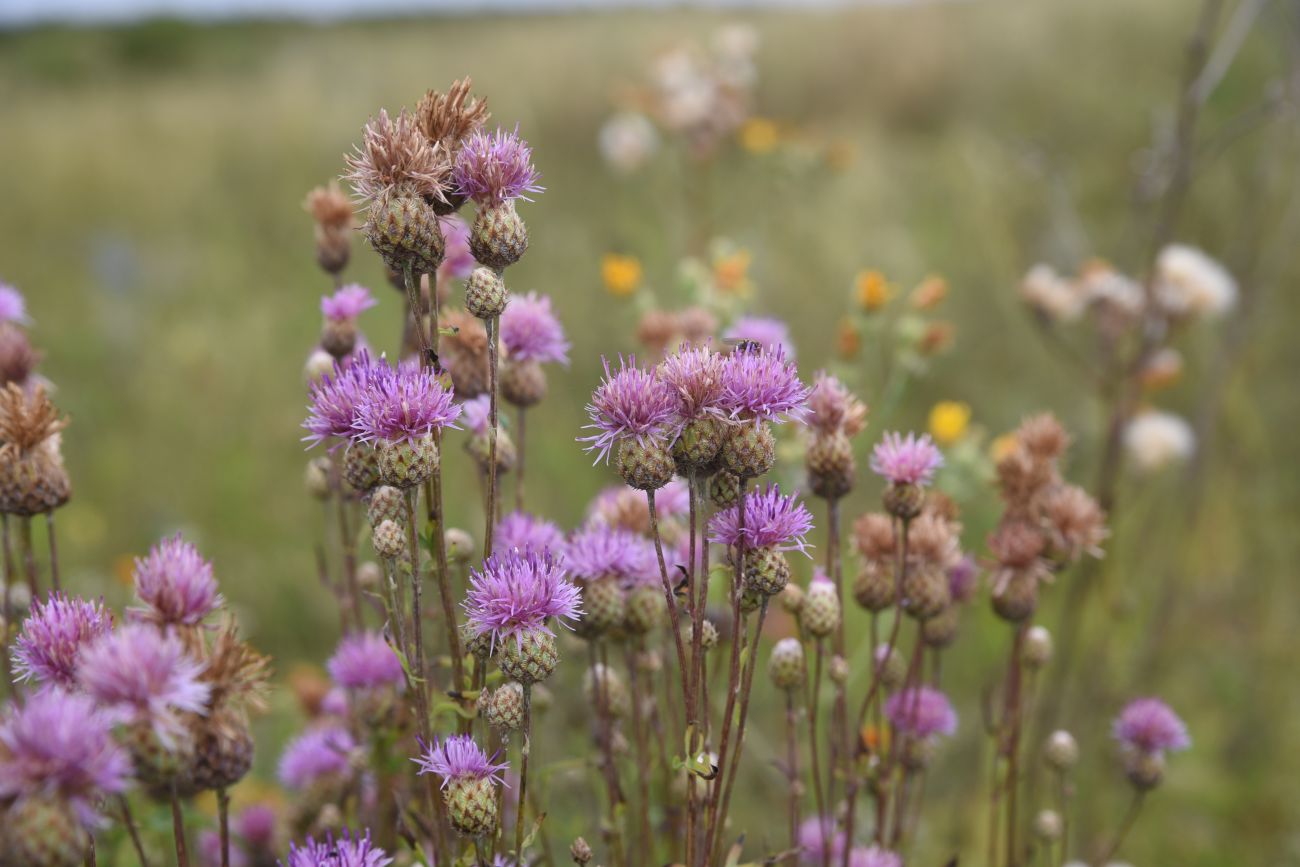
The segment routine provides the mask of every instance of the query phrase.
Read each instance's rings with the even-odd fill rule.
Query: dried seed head
[[[446,93],[429,89],[416,106],[415,115],[419,129],[430,143],[437,145],[454,159],[462,141],[470,134],[483,128],[490,116],[485,99],[471,97],[472,79],[466,78],[454,81]]]
[[[1024,662],[1031,669],[1040,669],[1050,661],[1053,649],[1053,644],[1050,632],[1044,626],[1033,626],[1028,629],[1025,635],[1022,651]]]
[[[457,397],[465,401],[486,393],[489,387],[489,346],[487,332],[483,322],[466,311],[453,309],[443,313],[443,324],[450,333],[444,334],[440,343],[440,359],[449,373]]]
[[[0,512],[26,516],[49,512],[67,502],[71,492],[71,485],[64,465],[60,447],[60,433],[68,423],[48,399],[41,386],[27,393],[15,383],[9,383],[0,394]]]
[[[882,513],[865,513],[854,524],[854,542],[860,554],[867,560],[891,562],[894,556],[895,550],[895,540],[892,520],[890,516]]]
[[[362,144],[345,157],[348,172],[343,178],[351,183],[357,195],[365,201],[372,202],[391,195],[420,197],[431,201],[445,201],[447,185],[451,176],[451,164],[446,153],[438,144],[430,142],[419,129],[415,117],[403,109],[394,120],[382,108],[378,116],[370,120],[364,128]]]
[[[1053,461],[1063,455],[1070,442],[1070,436],[1058,420],[1050,413],[1044,413],[1024,420],[1016,432],[1017,441],[1036,459],[1042,461]]]
[[[579,867],[583,867],[592,860],[593,855],[591,847],[583,837],[576,837],[570,847],[570,854],[572,858]]]
[[[326,500],[332,494],[332,487],[330,479],[331,471],[329,458],[317,457],[308,462],[304,476],[304,485],[309,496],[319,500]]]

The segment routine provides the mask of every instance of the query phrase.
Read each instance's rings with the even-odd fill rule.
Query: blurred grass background
[[[26,292],[59,404],[74,418],[65,445],[77,495],[59,517],[63,559],[74,589],[124,600],[129,561],[164,533],[183,528],[215,560],[223,588],[255,641],[287,671],[296,660],[325,658],[336,637],[332,601],[318,586],[312,556],[321,518],[302,488],[303,359],[318,333],[317,297],[330,287],[314,264],[304,192],[335,175],[367,116],[470,73],[501,123],[516,122],[533,144],[548,192],[525,210],[534,246],[511,275],[513,287],[551,293],[574,341],[572,369],[553,373],[551,396],[530,418],[530,507],[570,527],[611,473],[591,468],[574,441],[601,354],[631,348],[632,306],[604,293],[599,257],[612,249],[638,255],[651,285],[667,290],[684,247],[685,177],[670,153],[632,179],[612,176],[596,154],[596,134],[618,85],[638,81],[654,52],[733,20],[707,11],[625,12],[312,25],[150,23],[106,30],[45,28],[0,35],[0,277]],[[1091,393],[1044,351],[1014,293],[1019,276],[1040,258],[1068,267],[1094,252],[1135,273],[1144,267],[1153,216],[1133,197],[1133,179],[1155,127],[1167,122],[1197,4],[1182,1],[1004,2],[743,15],[762,34],[758,111],[812,137],[842,142],[855,157],[837,172],[774,155],[731,154],[712,177],[713,226],[753,252],[758,309],[790,320],[806,372],[826,362],[855,271],[874,266],[907,286],[936,271],[953,286],[944,315],[956,324],[956,346],[914,390],[891,425],[920,428],[933,401],[956,398],[973,404],[976,424],[999,433],[1033,410],[1052,409],[1079,435],[1071,476],[1091,480],[1103,421]],[[1300,864],[1299,751],[1294,586],[1300,492],[1295,438],[1297,349],[1294,127],[1274,123],[1206,155],[1177,235],[1240,268],[1266,249],[1242,324],[1199,328],[1183,340],[1189,375],[1161,403],[1193,416],[1206,405],[1207,381],[1224,383],[1199,487],[1189,472],[1127,483],[1101,601],[1090,622],[1088,658],[1115,704],[1076,709],[1070,720],[1095,771],[1082,778],[1086,830],[1115,826],[1126,795],[1104,729],[1122,696],[1159,691],[1188,719],[1197,747],[1177,758],[1124,854],[1138,865]],[[1008,635],[981,606],[945,672],[965,721],[945,785],[936,773],[917,863],[933,863],[980,837],[978,692],[992,681]],[[1295,7],[1275,2],[1206,110],[1205,129],[1222,128],[1252,108],[1294,47]],[[782,810],[783,784],[765,759],[776,713],[750,744],[752,797],[738,805],[738,825],[759,828]],[[377,260],[358,244],[348,276],[375,288],[382,304],[362,320],[378,347],[394,344],[400,297],[385,286]],[[478,488],[462,473],[448,489],[452,519],[478,532]],[[997,514],[991,496],[967,504],[968,546],[977,549]],[[849,514],[868,508],[877,489],[865,481]],[[1224,336],[1240,326],[1242,352],[1223,356]],[[293,725],[285,713],[267,726],[276,741]]]

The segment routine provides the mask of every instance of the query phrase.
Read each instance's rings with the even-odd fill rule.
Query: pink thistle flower
[[[326,319],[337,322],[355,321],[361,313],[377,304],[369,289],[358,284],[348,284],[338,289],[334,294],[321,297],[321,311]]]
[[[686,481],[680,478],[676,478],[653,493],[658,516],[662,520],[685,516],[689,514],[689,488]]]
[[[179,534],[154,546],[145,558],[136,558],[134,566],[134,581],[137,598],[147,606],[142,609],[131,609],[130,614],[136,619],[162,625],[196,625],[223,603],[210,563],[202,557],[195,546],[183,540]]]
[[[931,483],[935,471],[944,464],[943,456],[928,434],[918,436],[909,432],[905,438],[899,432],[887,432],[873,450],[870,462],[871,469],[893,484],[926,486]]]
[[[849,867],[902,867],[903,861],[901,856],[893,852],[873,845],[874,846],[858,846],[851,849],[849,853]]]
[[[280,863],[280,867],[386,867],[394,861],[385,851],[372,843],[369,829],[360,835],[354,835],[345,829],[337,839],[330,831],[321,842],[309,837],[300,845],[291,842],[288,857]]]
[[[287,745],[281,757],[278,768],[278,778],[285,787],[297,791],[308,788],[321,779],[345,777],[350,771],[351,755],[358,745],[344,726],[332,724],[311,729],[300,735]]]
[[[77,677],[83,688],[103,705],[134,721],[151,725],[162,741],[168,746],[180,723],[177,714],[184,712],[206,715],[211,686],[199,680],[204,666],[187,655],[179,638],[144,624],[127,624],[116,631],[102,636],[86,647],[78,664]]]
[[[950,592],[954,600],[958,602],[967,602],[973,597],[978,585],[979,567],[973,555],[965,554],[947,570]]]
[[[951,736],[957,730],[958,718],[945,694],[928,686],[908,688],[894,694],[887,700],[885,711],[890,723],[899,731],[918,738],[928,738],[935,735]]]
[[[1191,746],[1191,740],[1185,724],[1166,703],[1156,698],[1139,698],[1129,703],[1114,721],[1112,731],[1114,738],[1125,746],[1146,753],[1159,753],[1185,750]]]
[[[38,602],[24,622],[13,648],[13,670],[19,681],[37,681],[72,688],[76,683],[76,669],[84,648],[98,638],[111,632],[113,624],[112,615],[102,604],[53,592],[44,603]]]
[[[20,324],[26,325],[31,323],[27,313],[25,299],[18,289],[8,283],[0,282],[0,322]]]
[[[642,537],[628,530],[614,528],[604,524],[594,524],[573,535],[564,547],[565,564],[570,574],[580,579],[591,580],[609,577],[627,581],[644,574],[653,568],[658,575],[653,547]]]
[[[329,439],[350,440],[355,438],[360,408],[373,389],[395,377],[395,373],[389,364],[382,359],[374,360],[365,349],[355,351],[349,363],[335,362],[333,375],[326,375],[310,389],[309,415],[303,425],[310,433],[304,439],[309,448]]]
[[[501,315],[499,325],[501,341],[509,358],[518,362],[534,361],[542,363],[558,362],[567,364],[570,345],[567,340],[562,326],[552,310],[551,298],[530,291],[526,296],[512,296],[505,310]]]
[[[489,427],[490,417],[490,395],[484,394],[464,401],[460,404],[461,416],[465,429],[474,435],[481,436],[486,435]]]
[[[438,270],[439,280],[454,279],[466,279],[477,265],[469,246],[470,226],[457,213],[439,217],[439,223],[445,242],[445,252],[443,261]]]
[[[564,544],[563,534],[555,524],[522,511],[515,511],[502,518],[497,525],[494,538],[497,546],[502,550],[530,550],[560,552]]]
[[[531,202],[527,194],[544,192],[544,188],[539,185],[540,176],[532,164],[532,150],[519,135],[517,129],[512,132],[499,130],[490,134],[478,129],[462,141],[453,172],[453,182],[458,194],[474,200],[479,205],[488,207],[521,198]]]
[[[551,552],[529,549],[494,554],[470,574],[470,587],[464,607],[469,625],[476,635],[490,635],[493,644],[535,628],[551,633],[546,624],[548,619],[575,620],[581,616],[580,593],[577,587],[565,579],[563,560]]]
[[[781,494],[778,484],[769,484],[762,493],[755,492],[745,498],[745,519],[743,532],[739,521],[739,504],[715,514],[709,525],[709,541],[731,547],[738,546],[743,539],[745,546],[750,549],[771,547],[781,551],[796,550],[807,554],[807,534],[813,527],[812,515],[803,503],[790,496]]]
[[[46,794],[65,799],[73,805],[83,825],[90,829],[101,823],[94,806],[106,795],[120,793],[126,789],[133,769],[128,755],[112,738],[113,715],[97,706],[93,698],[54,687],[32,694],[20,705],[12,705],[0,721],[0,800]]]
[[[426,748],[423,755],[412,760],[420,767],[418,775],[433,773],[443,778],[442,787],[446,788],[449,783],[459,780],[490,780],[499,784],[505,783],[502,774],[509,765],[504,762],[498,763],[489,758],[469,734],[449,736],[440,742],[436,740]]]
[[[835,820],[828,816],[813,816],[804,820],[799,826],[797,840],[802,861],[809,865],[823,865],[828,855],[833,864],[842,855],[846,838],[844,832],[837,830]],[[829,842],[829,852],[826,850]]]
[[[401,662],[392,648],[377,632],[364,631],[351,634],[343,638],[327,665],[330,676],[337,685],[346,689],[376,689],[391,686],[399,689],[404,685],[405,677]]]
[[[867,410],[865,406],[849,391],[837,377],[822,371],[815,376],[813,387],[808,399],[808,426],[821,433],[830,434],[841,432],[850,437],[854,436],[865,427]]]
[[[602,358],[605,376],[586,409],[592,423],[585,428],[596,430],[598,434],[578,439],[591,444],[585,450],[597,452],[597,462],[607,460],[610,452],[620,439],[631,439],[642,445],[676,431],[669,431],[675,421],[676,399],[670,387],[652,371],[637,367],[635,357],[620,357],[618,371],[612,373],[608,359]]]
[[[212,829],[206,829],[199,833],[197,844],[197,853],[199,863],[208,867],[223,867],[222,854],[222,840],[219,832]],[[236,839],[231,839],[229,845],[229,854],[228,867],[249,867],[250,861],[248,854]]]
[[[453,424],[460,414],[460,407],[454,402],[452,391],[443,384],[439,376],[433,369],[413,364],[402,364],[393,376],[374,381],[358,406],[352,438],[363,441],[385,440],[392,442],[421,439],[432,434],[434,430]]]
[[[790,338],[788,325],[782,321],[773,317],[743,316],[733,321],[723,334],[724,339],[746,343],[755,343],[767,350],[781,350],[792,362],[795,358],[795,348]]]
[[[275,810],[267,803],[249,805],[231,820],[232,830],[252,848],[259,851],[268,851],[274,848],[276,834],[277,818]]]
[[[676,409],[679,420],[684,422],[707,417],[725,418],[728,414],[721,406],[724,388],[723,378],[725,363],[725,357],[704,346],[694,347],[684,343],[676,353],[667,356],[658,366],[658,376],[671,388],[677,403]]]
[[[806,412],[805,405],[811,390],[800,381],[793,361],[788,360],[783,349],[752,348],[741,346],[726,356],[723,372],[723,393],[719,404],[735,419],[780,422],[788,420],[802,420]]]

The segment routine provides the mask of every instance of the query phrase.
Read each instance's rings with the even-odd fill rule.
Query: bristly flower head
[[[849,853],[849,867],[902,867],[903,861],[901,856],[893,852],[873,845],[874,846],[858,846],[851,849]]]
[[[736,319],[726,330],[723,335],[724,339],[745,343],[754,343],[768,350],[781,349],[792,362],[795,358],[795,348],[790,338],[788,324],[773,317],[743,316]]]
[[[892,695],[886,703],[886,715],[892,725],[901,732],[920,738],[926,738],[936,735],[950,736],[956,732],[958,718],[945,693],[927,686],[907,688]]]
[[[72,688],[75,684],[76,669],[83,649],[97,638],[110,632],[113,624],[112,615],[102,604],[53,592],[43,603],[38,601],[24,623],[13,647],[13,670],[20,681],[37,681]]]
[[[1191,740],[1184,723],[1162,700],[1155,698],[1140,698],[1129,703],[1115,720],[1113,726],[1113,737],[1122,744],[1145,753],[1162,753],[1166,751],[1181,751],[1191,746]]]
[[[487,779],[497,783],[504,783],[502,772],[506,770],[508,764],[493,762],[469,734],[451,736],[427,746],[423,755],[412,760],[420,767],[419,774],[433,773],[443,778],[443,789],[451,782],[459,780],[480,780]]]
[[[527,194],[544,192],[544,188],[538,184],[540,176],[532,164],[532,150],[519,135],[517,129],[512,132],[499,129],[492,135],[481,130],[473,132],[462,141],[453,172],[453,180],[457,193],[472,199],[479,205],[490,207],[521,198],[529,202]]]
[[[727,414],[721,405],[724,387],[723,376],[725,362],[724,357],[705,346],[694,347],[685,343],[674,353],[669,355],[659,364],[658,377],[669,386],[673,392],[677,403],[677,413],[680,420],[687,421],[708,417],[724,418]]]
[[[637,367],[635,357],[620,357],[618,371],[612,373],[608,359],[602,358],[605,376],[586,409],[593,423],[584,427],[600,432],[578,440],[591,443],[585,450],[597,452],[597,461],[607,460],[610,450],[622,439],[631,439],[642,445],[649,441],[668,434],[675,420],[677,400],[669,386],[654,371]]]
[[[336,361],[333,374],[325,376],[311,388],[309,414],[303,425],[310,433],[304,439],[309,448],[331,438],[350,440],[355,438],[358,415],[362,404],[379,384],[393,378],[396,374],[384,359],[372,359],[366,350],[360,349],[347,361]]]
[[[134,618],[161,625],[196,625],[223,603],[210,563],[202,557],[195,546],[183,540],[179,534],[161,541],[143,558],[136,558],[134,566],[134,581],[137,598],[145,604],[146,608],[130,610]]]
[[[361,313],[377,304],[369,289],[358,284],[347,284],[332,294],[321,298],[321,311],[326,319],[337,322],[355,321]]]
[[[310,836],[300,845],[292,842],[287,858],[280,862],[281,867],[386,867],[394,861],[385,851],[372,843],[369,829],[361,835],[353,835],[346,829],[336,839],[331,831],[320,842]]]
[[[27,314],[25,300],[22,294],[14,286],[0,281],[0,322],[23,324],[31,323]]]
[[[887,432],[873,450],[870,462],[871,470],[894,484],[927,485],[932,481],[934,472],[944,464],[943,456],[928,434],[918,436],[909,432],[905,438],[899,432]]]
[[[460,404],[461,414],[461,421],[467,431],[474,435],[483,436],[487,434],[490,421],[490,396],[486,394],[481,394],[475,397],[465,400]]]
[[[106,795],[120,793],[126,789],[132,770],[130,759],[112,737],[113,715],[97,706],[91,697],[50,687],[31,695],[20,705],[12,705],[0,723],[0,800],[46,794],[70,800],[84,826],[93,827],[99,822],[94,806]]]
[[[842,433],[850,438],[862,431],[866,423],[867,407],[849,391],[837,377],[822,371],[815,375],[814,385],[808,399],[808,426],[823,434]]]
[[[471,585],[464,606],[469,626],[476,635],[490,635],[493,646],[509,637],[517,637],[527,630],[540,629],[550,632],[546,624],[548,619],[577,620],[581,615],[579,590],[565,578],[563,560],[551,552],[529,549],[494,554],[469,576]]]
[[[352,752],[357,748],[357,744],[347,729],[339,725],[327,725],[310,729],[291,741],[282,754],[277,773],[279,781],[287,788],[297,791],[308,788],[318,780],[329,777],[342,777],[349,772]]]
[[[723,391],[721,405],[734,418],[746,420],[780,422],[790,419],[801,420],[806,412],[806,402],[811,390],[799,380],[795,363],[787,358],[783,349],[779,347],[772,349],[741,346],[727,356],[723,372]]]
[[[494,536],[497,547],[502,550],[510,550],[515,549],[560,552],[564,544],[563,534],[555,524],[522,511],[516,511],[507,515],[498,522]]]
[[[411,363],[403,363],[393,376],[383,378],[371,384],[357,411],[353,437],[365,441],[385,440],[392,442],[421,439],[432,434],[435,429],[451,425],[460,416],[460,407],[454,403],[452,391],[444,386],[434,369]]]
[[[801,862],[810,865],[822,865],[828,854],[833,864],[842,855],[846,837],[844,831],[837,830],[835,820],[829,816],[813,816],[804,820],[799,826],[797,838],[801,854]]]
[[[404,674],[401,662],[391,647],[378,633],[371,631],[351,633],[343,639],[326,665],[331,677],[337,685],[349,689],[372,689],[391,686],[400,688],[404,683]]]
[[[813,526],[812,515],[806,507],[792,496],[782,494],[777,484],[769,484],[763,492],[751,494],[745,498],[745,522],[742,530],[738,504],[716,514],[709,524],[710,541],[729,546],[738,546],[742,540],[747,548],[774,548],[778,550],[797,550],[806,554],[807,543],[806,536]]]
[[[445,252],[443,262],[439,265],[437,277],[440,284],[449,279],[463,279],[469,276],[477,265],[470,248],[470,227],[463,218],[456,214],[439,216],[439,225],[445,241]]]
[[[646,538],[627,530],[600,523],[594,523],[574,534],[564,547],[565,564],[570,574],[577,578],[592,580],[611,577],[626,581],[634,580],[652,569],[657,576],[656,554]]]
[[[450,153],[455,153],[463,139],[471,133],[482,128],[489,116],[486,100],[471,97],[472,80],[468,77],[453,82],[446,94],[429,89],[417,105],[416,116],[421,130],[429,141],[440,145]]]
[[[445,201],[445,186],[451,173],[447,155],[436,145],[430,143],[419,129],[413,116],[403,109],[394,121],[382,108],[377,118],[372,118],[364,128],[363,143],[345,158],[349,173],[343,176],[362,200],[371,201],[399,190],[403,193]]]
[[[567,340],[562,326],[552,310],[551,298],[530,291],[526,296],[512,295],[505,310],[500,316],[499,329],[502,344],[511,360],[522,362],[533,361],[543,363],[558,362],[567,364],[570,345]]]
[[[200,680],[202,665],[187,655],[179,638],[144,624],[127,624],[115,632],[103,636],[87,646],[81,657],[77,672],[78,680],[85,690],[106,707],[124,714],[135,721],[149,723],[166,743],[179,725],[178,715],[181,711],[205,715],[211,687]]]

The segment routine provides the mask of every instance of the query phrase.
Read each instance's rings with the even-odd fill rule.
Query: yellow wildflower
[[[769,119],[760,117],[752,117],[744,122],[739,132],[739,139],[742,147],[751,154],[761,155],[769,153],[776,149],[779,142],[779,131],[775,122]]]
[[[614,253],[608,253],[603,256],[601,264],[601,276],[606,289],[610,294],[619,297],[625,297],[631,295],[639,288],[643,274],[641,263],[633,256]]]
[[[967,432],[971,416],[971,408],[968,404],[958,401],[943,401],[934,405],[929,413],[928,428],[933,439],[941,445],[949,446],[963,438]]]
[[[894,294],[894,288],[890,286],[881,272],[876,270],[865,270],[858,273],[855,279],[855,293],[858,304],[866,311],[873,312],[882,308],[890,301]]]

